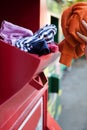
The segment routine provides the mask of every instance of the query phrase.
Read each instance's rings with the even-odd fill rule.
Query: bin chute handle
[[[35,88],[39,90],[39,89],[43,88],[46,83],[47,83],[47,79],[44,73],[45,72],[42,72],[38,74],[38,76],[32,79],[29,84],[33,86]]]

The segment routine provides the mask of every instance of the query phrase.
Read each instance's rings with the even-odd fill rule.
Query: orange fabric
[[[78,31],[84,35],[86,35],[87,37],[87,30],[85,30],[81,22],[83,20],[85,20],[87,23],[87,2],[79,2],[75,4],[74,4],[65,10],[64,11],[61,18],[61,25],[62,29],[65,39],[61,42],[59,44],[59,49],[61,53],[60,59],[59,62],[66,65],[67,66],[71,66],[71,63],[73,58],[75,59],[80,57],[84,55],[85,43],[85,42],[78,37],[76,33]]]

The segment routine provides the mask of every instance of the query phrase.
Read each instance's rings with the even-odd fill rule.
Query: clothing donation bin
[[[60,126],[55,121],[49,114],[47,110],[48,84],[47,79],[44,73],[44,69],[50,64],[58,57],[59,53],[60,52],[51,53],[46,55],[40,56],[22,51],[20,49],[5,43],[4,41],[0,40],[0,130],[50,130],[54,129],[57,130],[61,130]],[[33,32],[39,28],[40,28],[40,23],[41,25],[44,21],[42,17],[46,15],[44,8],[44,2],[46,1],[38,0],[33,2],[32,0],[27,0],[23,1],[19,0],[7,0],[9,1],[2,0],[0,4],[1,4],[0,11],[0,23],[4,20],[6,20],[15,24],[32,30]]]
[[[49,129],[50,125],[49,124],[50,119],[47,113],[47,98],[48,86],[47,79],[44,74],[43,70],[58,57],[59,53],[59,52],[47,54],[40,57],[36,55],[24,52],[24,51],[19,50],[19,49],[8,44],[3,43],[5,42],[0,41],[0,62],[1,60],[0,69],[0,130],[44,130]],[[52,127],[55,127],[55,123],[58,129],[59,130],[62,128],[59,128],[57,123],[54,122]],[[52,121],[51,119],[51,123],[52,125]]]

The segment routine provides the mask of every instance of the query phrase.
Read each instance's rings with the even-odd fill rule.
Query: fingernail
[[[82,22],[85,22],[83,19]]]
[[[82,20],[82,23],[86,23],[85,20]]]
[[[77,34],[80,34],[78,31]]]
[[[77,34],[80,38],[81,37],[81,33],[77,32]]]

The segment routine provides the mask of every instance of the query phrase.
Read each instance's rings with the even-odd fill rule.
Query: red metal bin
[[[58,53],[52,53],[40,57],[36,55],[27,53],[22,51],[17,48],[4,43],[3,41],[0,41],[0,130],[36,130],[36,128],[42,130],[52,130],[50,123],[53,124],[53,128],[57,130],[61,130],[61,129],[55,121],[51,117],[47,111],[47,102],[48,84],[47,79],[44,74],[43,71],[44,69],[58,57]],[[31,29],[34,33],[42,24],[43,26],[46,16],[45,4],[43,3],[47,1],[38,0],[36,1],[28,0],[24,1],[18,0],[9,0],[7,1],[3,0],[2,2],[1,0],[0,15],[0,22],[1,24],[2,20],[6,20],[13,23],[26,28]],[[42,17],[45,16],[45,18]]]
[[[35,85],[34,84],[34,83],[36,84],[35,80],[38,76],[38,73],[40,78],[41,73],[40,75],[39,73],[43,71],[44,67],[45,68],[58,57],[58,53],[52,54],[47,55],[39,57],[39,56],[28,53],[21,51],[17,48],[7,44],[1,41],[0,42],[0,87],[0,104],[1,104],[21,88],[28,82],[28,84],[31,80],[31,84],[34,85],[35,88],[36,86],[38,90],[39,89],[42,87],[37,83],[38,87]],[[45,77],[46,76],[43,76],[44,80],[46,80]],[[42,81],[45,82],[47,81]]]
[[[40,57],[36,55],[27,53],[22,51],[17,48],[0,41],[0,62],[1,60],[0,69],[0,116],[0,130],[26,130],[36,130],[34,129],[41,127],[39,128],[43,130],[49,129],[47,127],[47,121],[49,118],[47,120],[47,95],[48,87],[47,80],[43,72],[44,69],[58,57],[59,53],[60,52],[53,53],[47,54],[49,55],[44,55]],[[40,126],[38,124],[40,121]]]

